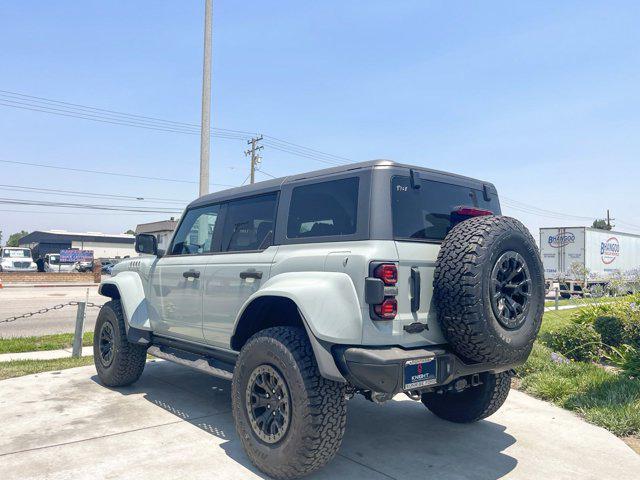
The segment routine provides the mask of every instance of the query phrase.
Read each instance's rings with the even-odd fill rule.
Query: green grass
[[[518,375],[521,379],[520,388],[527,393],[577,413],[590,422],[605,428],[619,436],[640,434],[640,381],[633,380],[604,369],[598,365],[582,362],[556,363],[551,358],[551,350],[537,342],[529,359],[524,366],[518,369]]]
[[[27,375],[43,372],[60,370],[89,365],[93,364],[93,356],[87,356],[79,358],[67,358],[47,360],[21,360],[6,362],[0,362],[0,380]]]
[[[54,350],[68,348],[72,347],[73,339],[73,334],[56,334],[37,337],[28,337],[6,338],[0,339],[0,354],[7,353],[15,353],[35,351]],[[83,336],[83,346],[89,346],[93,344],[93,332],[86,332]]]

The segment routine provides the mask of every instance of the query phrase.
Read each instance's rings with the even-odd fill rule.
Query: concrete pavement
[[[229,383],[167,362],[150,361],[140,381],[129,388],[109,389],[97,384],[93,366],[0,381],[0,476],[3,480],[24,479],[94,479],[98,478],[139,479],[175,478],[196,479],[239,479],[266,478],[252,466],[243,451],[236,435],[230,411]],[[489,419],[472,425],[456,425],[438,419],[418,403],[401,396],[382,406],[358,398],[350,401],[346,434],[337,458],[310,479],[410,479],[414,478],[495,480],[499,478],[520,479],[636,479],[640,468],[640,458],[624,443],[603,429],[589,425],[570,413],[512,390],[504,407]]]

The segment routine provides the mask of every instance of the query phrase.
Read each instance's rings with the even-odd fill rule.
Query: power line
[[[36,100],[42,102],[61,106],[74,107],[75,109],[84,110],[91,112],[109,113],[119,117],[132,118],[143,120],[150,120],[155,122],[167,124],[171,126],[193,128],[199,131],[201,124],[173,121],[160,118],[141,115],[106,109],[68,102],[14,92],[4,90],[0,90],[0,96],[12,98]],[[241,134],[246,137],[253,135],[253,132],[220,128],[211,128],[212,132],[223,133],[228,133]]]
[[[196,135],[200,134],[200,124],[180,122],[153,117],[123,112],[56,100],[4,90],[0,90],[0,105],[8,107],[98,122],[172,133]],[[265,135],[265,146],[281,152],[314,160],[331,165],[339,165],[353,161],[346,157],[332,154],[308,147],[270,135]],[[233,140],[247,140],[254,134],[246,131],[220,128],[211,128],[211,135],[215,137]]]
[[[14,191],[19,192],[28,192],[56,195],[73,196],[95,198],[120,199],[125,199],[139,201],[153,200],[159,203],[167,203],[172,204],[179,203],[183,205],[187,204],[190,200],[182,200],[142,196],[137,196],[114,194],[108,194],[92,192],[82,192],[71,190],[52,189],[36,187],[31,187],[25,186],[0,184],[0,190]]]
[[[66,167],[43,164],[27,162],[4,160],[0,160],[1,163],[24,165],[53,169],[86,173],[88,173],[133,178],[149,180],[162,181],[177,183],[193,184],[197,184],[197,181],[193,181],[160,177],[156,177],[112,172]],[[213,183],[214,186],[231,187],[235,187],[235,185]]]
[[[0,204],[5,204],[27,206],[43,206],[56,207],[75,208],[97,210],[117,211],[143,213],[179,213],[178,209],[142,207],[131,207],[123,205],[107,205],[85,204],[80,204],[65,202],[37,201],[33,200],[5,198],[0,197]]]
[[[52,214],[59,215],[79,215],[78,211],[72,212],[48,211],[22,210],[10,209],[0,209],[0,212],[14,213],[19,214],[39,214],[52,215]],[[131,213],[116,211],[99,211],[94,212],[83,212],[82,215],[101,215],[99,216],[107,215],[130,216],[135,216],[139,217],[142,215],[149,215],[153,213],[154,215],[156,214],[152,212],[136,213]]]

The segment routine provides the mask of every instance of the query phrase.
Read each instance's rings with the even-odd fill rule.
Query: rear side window
[[[292,192],[287,228],[287,237],[291,239],[298,238],[350,235],[356,233],[357,223],[358,190],[359,182],[358,177],[324,182],[303,186],[295,187]]]
[[[438,241],[442,240],[453,226],[451,216],[454,211],[461,207],[472,207],[489,210],[496,214],[500,213],[499,205],[496,194],[491,195],[489,201],[485,201],[482,190],[469,187],[422,179],[420,181],[421,188],[417,189],[411,188],[409,176],[393,176],[392,181],[392,205],[394,238],[399,239],[424,240]]]
[[[236,251],[261,250],[271,245],[273,238],[274,223],[277,200],[277,194],[273,193],[229,202],[225,217],[222,241],[222,251]]]

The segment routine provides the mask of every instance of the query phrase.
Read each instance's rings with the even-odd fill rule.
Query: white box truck
[[[630,278],[640,273],[640,235],[583,227],[540,228],[540,248],[545,274],[545,278],[548,287],[557,282],[562,296],[566,298],[574,294],[581,295],[594,285],[606,286],[614,278]]]

